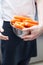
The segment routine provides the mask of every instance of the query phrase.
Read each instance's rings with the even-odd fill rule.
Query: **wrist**
[[[2,28],[3,24],[3,20],[1,18],[0,20],[0,28]]]

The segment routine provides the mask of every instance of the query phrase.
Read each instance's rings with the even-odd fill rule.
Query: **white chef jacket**
[[[35,7],[35,0],[0,0],[0,27],[2,27],[3,23],[3,21],[10,21],[15,15],[28,16],[32,18],[33,20],[35,17],[36,10]]]

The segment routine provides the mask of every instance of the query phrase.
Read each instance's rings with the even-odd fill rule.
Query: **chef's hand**
[[[25,31],[29,32],[30,30],[31,34],[23,35],[25,36],[21,37],[24,41],[33,40],[39,37],[43,32],[43,27],[39,25],[38,25],[28,28],[23,29],[23,31]]]
[[[9,40],[8,36],[3,35],[1,32],[4,32],[4,29],[2,28],[0,28],[0,40]]]

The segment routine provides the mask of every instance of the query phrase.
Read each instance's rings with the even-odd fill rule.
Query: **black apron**
[[[2,40],[1,42],[1,46],[2,54],[3,63],[7,65],[13,65],[14,64],[15,65],[22,60],[25,60],[31,57],[33,57],[37,56],[36,42],[36,39],[32,41],[24,41],[18,37],[14,34],[11,26],[9,22],[5,22],[4,20],[3,29],[4,27],[4,32],[2,34],[9,36],[9,40],[7,41]]]

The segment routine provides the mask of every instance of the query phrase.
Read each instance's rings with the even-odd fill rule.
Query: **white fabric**
[[[10,21],[14,16],[15,15],[30,16],[33,20],[35,16],[35,0],[0,0],[0,14],[1,12],[0,19],[3,20]],[[3,22],[2,24],[0,24],[2,27]]]

